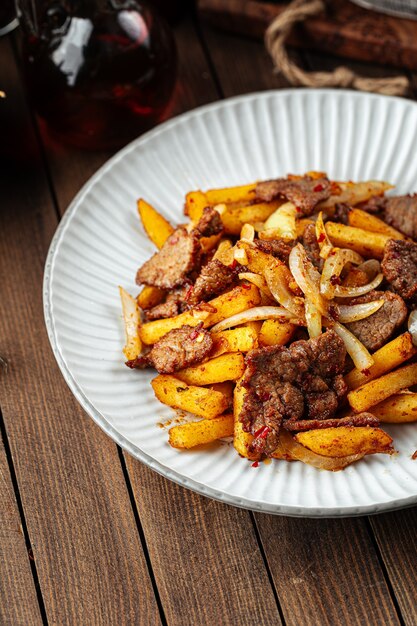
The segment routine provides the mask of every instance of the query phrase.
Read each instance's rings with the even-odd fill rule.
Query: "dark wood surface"
[[[1,443],[0,448],[0,625],[110,625],[237,625],[282,624],[413,625],[417,623],[416,536],[417,508],[370,518],[331,520],[290,519],[251,513],[214,502],[174,485],[123,453],[80,409],[63,381],[49,347],[43,323],[41,282],[45,257],[51,237],[67,205],[84,182],[109,157],[109,153],[88,153],[57,145],[36,124],[26,102],[11,39],[0,39],[0,84],[13,99],[13,110],[8,111],[8,126],[23,143],[2,145],[0,228],[0,354],[10,362],[7,370],[0,370]],[[270,63],[260,43],[211,30],[187,17],[175,28],[180,58],[180,79],[171,115],[226,96],[288,85],[272,74]],[[298,59],[313,68],[331,65],[334,61],[312,55]]]

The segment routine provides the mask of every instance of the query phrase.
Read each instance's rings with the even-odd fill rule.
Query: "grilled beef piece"
[[[309,420],[289,421],[285,423],[285,428],[290,431],[304,431],[314,429],[320,429],[347,426],[353,426],[357,427],[370,426],[379,426],[380,420],[369,412],[365,412],[354,415],[346,416],[346,417],[323,420]]]
[[[165,301],[144,312],[144,316],[147,321],[166,318],[173,317],[189,309],[190,307],[186,299],[187,294],[190,288],[188,285],[176,289],[168,294]]]
[[[405,299],[413,299],[417,294],[417,243],[401,240],[391,240],[386,243],[384,253],[382,264],[382,269],[385,277],[397,293]]]
[[[378,215],[382,215],[386,205],[388,198],[380,195],[376,195],[371,197],[370,199],[356,206],[361,209],[369,213]]]
[[[417,238],[417,194],[410,195],[385,198],[385,202],[383,206],[383,218],[387,223],[408,236],[415,239]]]
[[[309,176],[305,176],[297,179],[283,178],[258,183],[256,187],[256,196],[257,200],[266,201],[270,201],[278,197],[283,197],[295,204],[302,214],[307,216],[311,214],[318,203],[330,197],[331,193],[331,183],[327,178],[323,177],[318,179],[314,179]]]
[[[288,264],[288,260],[292,247],[282,239],[264,240],[256,239],[255,244],[258,249],[277,258],[283,262]]]
[[[364,319],[346,324],[346,326],[365,346],[369,351],[374,351],[382,347],[393,334],[404,322],[407,316],[407,308],[402,298],[398,295],[388,291],[384,292],[380,291],[373,291],[365,295],[354,299],[350,303],[351,305],[365,303],[381,299],[385,301],[382,307],[374,314]]]
[[[288,347],[272,346],[250,351],[246,358],[246,369],[241,383],[247,389],[240,417],[244,431],[254,434],[253,449],[270,455],[277,446],[281,424],[304,419],[322,420],[333,417],[338,407],[340,399],[346,394],[346,387],[342,375],[346,353],[344,344],[334,331],[330,330],[315,339],[295,342]]]
[[[138,271],[136,277],[137,284],[143,284],[152,285],[164,289],[170,289],[185,284],[193,273],[199,270],[201,262],[201,246],[197,235],[194,233],[189,234],[184,227],[179,227],[169,237],[161,249],[156,253],[147,261],[143,265]]]
[[[212,259],[203,267],[200,274],[196,280],[194,287],[190,289],[190,294],[187,298],[187,302],[191,304],[198,304],[199,302],[208,300],[213,297],[220,294],[233,284],[236,280],[237,274],[233,269],[224,265],[218,259]]]
[[[128,365],[131,367],[136,367],[153,366],[159,373],[170,374],[192,365],[200,362],[208,355],[212,348],[213,344],[213,340],[209,332],[201,328],[186,325],[178,329],[172,330],[165,335],[155,344],[147,355],[136,360],[138,364]]]
[[[221,233],[224,229],[223,223],[222,223],[220,215],[214,208],[210,207],[205,207],[202,216],[196,226],[195,229],[200,236],[209,237],[213,235]]]
[[[324,259],[320,258],[320,248],[317,240],[316,233],[315,224],[308,224],[305,229],[303,234],[302,241],[304,247],[307,253],[307,255],[315,267],[321,272],[323,268],[324,263]]]
[[[344,224],[344,225],[348,225],[349,221],[348,217],[349,215],[350,208],[347,204],[341,203],[337,203],[335,207],[334,213],[332,217],[332,221],[338,222]]]

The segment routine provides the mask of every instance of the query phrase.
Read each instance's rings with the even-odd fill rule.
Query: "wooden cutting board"
[[[417,69],[417,21],[388,16],[361,8],[347,0],[331,0],[326,11],[323,15],[299,25],[295,28],[289,40],[290,45],[302,48],[317,50],[347,58],[393,66],[400,68]],[[285,9],[287,3],[283,2],[276,3],[253,0],[199,0],[198,4],[200,15],[209,22],[226,30],[262,38],[269,23]]]

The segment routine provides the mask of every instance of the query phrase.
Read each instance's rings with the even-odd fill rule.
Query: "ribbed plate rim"
[[[50,244],[44,268],[43,291],[44,318],[48,336],[53,353],[66,383],[81,406],[103,431],[109,436],[124,450],[159,474],[179,485],[212,499],[244,509],[273,514],[294,517],[318,518],[353,517],[369,515],[406,508],[417,504],[417,494],[404,498],[378,502],[368,505],[329,507],[316,507],[263,503],[221,492],[198,481],[187,478],[153,458],[131,442],[111,425],[104,415],[91,403],[74,377],[62,354],[58,345],[56,329],[52,311],[52,279],[55,260],[61,242],[84,197],[97,182],[121,159],[130,152],[145,144],[172,127],[207,112],[235,105],[239,102],[290,96],[300,92],[319,97],[323,94],[333,95],[339,97],[349,96],[354,98],[381,99],[400,102],[405,106],[415,107],[416,103],[396,97],[363,93],[345,89],[283,89],[250,93],[210,103],[174,117],[134,140],[109,159],[83,186],[69,205],[57,228]]]

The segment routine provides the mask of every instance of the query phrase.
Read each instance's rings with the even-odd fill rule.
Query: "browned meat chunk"
[[[316,236],[316,230],[314,224],[308,224],[305,229],[303,235],[302,242],[305,249],[309,258],[315,267],[321,271],[322,271],[324,263],[324,259],[320,258],[320,248]]]
[[[195,282],[194,287],[190,288],[190,293],[186,300],[191,304],[196,304],[202,301],[205,301],[223,292],[235,282],[236,278],[236,272],[231,268],[224,265],[217,259],[211,259],[208,264],[203,267],[200,274]]]
[[[292,247],[282,239],[264,240],[256,239],[255,243],[258,249],[277,258],[283,262],[288,264],[288,260]]]
[[[405,299],[411,299],[417,295],[417,243],[400,240],[389,240],[385,247],[382,268],[384,275],[395,291]]]
[[[296,341],[288,347],[273,346],[251,351],[246,358],[246,369],[241,383],[247,390],[240,418],[244,430],[254,434],[253,449],[270,455],[277,446],[281,424],[304,419],[322,420],[333,417],[338,407],[340,400],[347,391],[342,375],[346,353],[344,342],[331,330],[314,339]]]
[[[220,215],[214,208],[210,207],[206,207],[203,212],[203,214],[196,226],[195,229],[200,236],[209,237],[213,235],[221,233],[224,229],[223,223],[222,223]]]
[[[334,213],[332,217],[332,221],[338,222],[343,224],[348,225],[349,221],[349,214],[350,208],[347,204],[341,203],[337,203],[335,207]]]
[[[282,178],[258,183],[256,187],[256,199],[264,201],[270,201],[278,197],[283,197],[295,204],[303,215],[310,215],[318,203],[328,198],[331,194],[331,183],[327,178],[323,177],[318,179],[314,179],[309,176],[305,176],[300,178]]]
[[[137,272],[136,279],[137,284],[143,284],[152,285],[164,289],[170,289],[185,284],[192,273],[199,270],[200,266],[201,250],[201,246],[197,236],[194,234],[189,234],[185,228],[180,227],[169,237],[161,249],[156,253],[147,261],[143,265]]]
[[[364,319],[346,324],[347,328],[363,343],[368,350],[375,351],[384,345],[393,334],[404,322],[407,316],[407,308],[401,297],[391,292],[373,291],[365,295],[351,300],[351,305],[365,303],[381,299],[385,301],[382,307],[374,314]]]
[[[358,209],[359,208],[373,214],[381,214],[385,208],[388,198],[384,196],[378,195],[377,196],[373,196],[367,201],[358,205]]]
[[[170,374],[189,366],[200,362],[208,355],[211,350],[213,345],[213,341],[209,332],[201,328],[197,328],[186,325],[178,329],[172,330],[162,337],[152,348],[146,356],[140,357],[133,362],[128,362],[127,365],[133,368],[141,368],[145,366],[153,366],[159,373]]]
[[[290,421],[286,422],[285,427],[287,430],[294,431],[304,431],[314,429],[320,429],[347,426],[353,426],[357,427],[370,426],[374,427],[379,425],[380,421],[376,416],[366,412],[365,412],[354,415],[346,416],[346,417],[323,420],[310,420]]]
[[[406,235],[413,238],[417,238],[417,194],[412,195],[400,196],[387,198],[385,199],[383,216],[385,221],[392,226]]]
[[[173,291],[168,294],[164,302],[157,305],[149,310],[144,312],[145,319],[148,321],[159,319],[172,317],[177,315],[190,308],[186,300],[186,296],[191,287],[189,286],[184,286]]]

